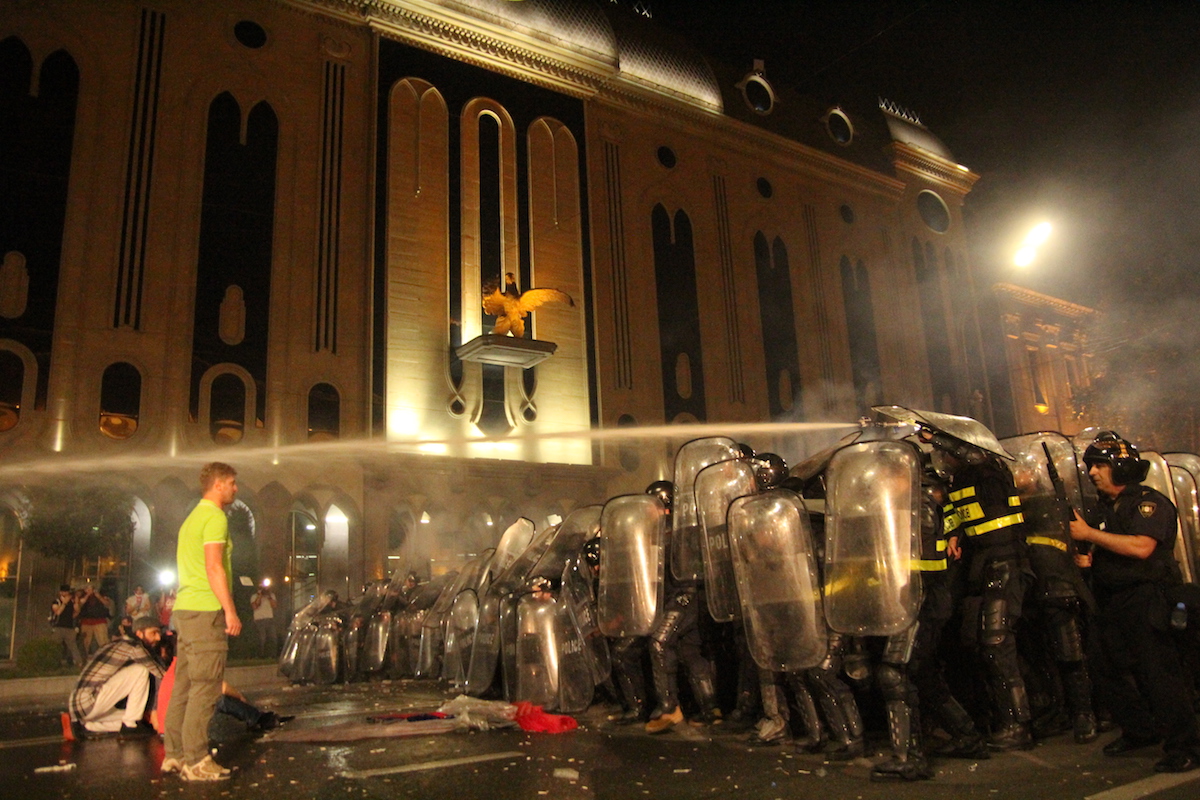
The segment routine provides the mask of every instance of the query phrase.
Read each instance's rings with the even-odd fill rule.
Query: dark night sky
[[[768,79],[821,99],[863,109],[885,96],[916,112],[964,164],[982,176],[966,205],[973,260],[985,284],[1005,279],[1103,309],[1133,299],[1154,304],[1163,296],[1193,303],[1200,293],[1193,271],[1200,258],[1200,221],[1196,216],[1200,143],[1200,2],[881,0],[874,2],[751,0],[649,0],[657,23],[682,33],[702,50],[738,67],[765,58]],[[1056,227],[1040,262],[1021,273],[1008,263],[1025,231],[1041,218]]]

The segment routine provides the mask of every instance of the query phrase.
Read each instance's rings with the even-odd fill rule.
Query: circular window
[[[763,198],[770,199],[773,195],[773,188],[771,183],[765,178],[761,177],[757,179],[756,185],[759,193]]]
[[[246,47],[252,49],[258,49],[264,46],[267,41],[267,35],[265,30],[258,24],[252,21],[246,20],[242,20],[235,24],[234,29],[234,34],[237,41]]]
[[[750,109],[756,113],[764,116],[772,113],[775,103],[775,94],[769,82],[759,74],[750,74],[738,86],[745,102]]]
[[[840,216],[846,224],[852,224],[855,220],[855,214],[852,208],[847,204],[842,204],[839,209]]]
[[[924,223],[932,230],[939,233],[945,233],[950,228],[950,215],[947,207],[942,199],[935,193],[929,190],[922,190],[917,197],[917,209]]]
[[[666,146],[660,146],[657,151],[657,159],[661,165],[669,169],[674,167],[677,162],[676,155],[672,149]]]
[[[848,116],[839,108],[834,108],[827,112],[824,122],[828,133],[833,140],[840,145],[847,146],[853,141],[853,126]]]

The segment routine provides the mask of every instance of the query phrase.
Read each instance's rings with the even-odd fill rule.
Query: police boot
[[[930,751],[937,755],[953,758],[978,759],[988,759],[990,755],[984,738],[978,731],[971,717],[955,698],[950,697],[935,710],[944,728],[951,737],[949,741],[937,747],[930,746]]]
[[[826,743],[825,731],[811,693],[805,687],[793,685],[795,700],[799,716],[805,727],[804,735],[795,739],[794,743],[795,753],[813,753],[821,751]]]
[[[998,719],[1001,725],[992,734],[988,741],[988,747],[997,751],[1027,750],[1033,746],[1033,739],[1029,723],[1029,711],[1027,695],[1023,686],[1010,688],[1007,697],[999,698],[1002,706],[999,710]]]
[[[701,710],[699,716],[689,721],[692,726],[716,725],[721,724],[723,720],[722,713],[716,702],[715,688],[711,680],[704,678],[693,680],[691,687],[696,700]]]
[[[927,762],[920,750],[919,743],[914,737],[915,728],[910,707],[906,702],[899,700],[889,700],[886,704],[889,734],[892,753],[890,757],[874,765],[871,774],[871,781],[905,780],[910,781],[926,779],[931,777]]]
[[[680,707],[676,706],[672,711],[665,712],[647,722],[645,728],[647,734],[658,734],[665,733],[684,721],[684,716]]]
[[[1071,727],[1074,741],[1079,744],[1085,744],[1095,740],[1099,734],[1096,716],[1093,712],[1092,703],[1092,684],[1084,662],[1062,662],[1060,664],[1068,705],[1072,713]]]
[[[852,694],[847,690],[844,697],[839,697],[836,703],[823,703],[830,732],[830,740],[824,750],[827,759],[831,761],[850,761],[864,754],[863,727],[860,714]]]

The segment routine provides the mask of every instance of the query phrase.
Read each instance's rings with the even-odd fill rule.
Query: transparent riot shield
[[[615,496],[605,504],[601,516],[602,540],[597,614],[599,627],[606,636],[617,638],[648,635],[662,606],[666,512],[660,500],[649,494]]]
[[[1076,453],[1076,459],[1079,471],[1079,483],[1081,492],[1082,514],[1089,524],[1094,526],[1100,523],[1099,500],[1098,492],[1088,475],[1088,467],[1084,460],[1086,450],[1094,441],[1101,429],[1095,426],[1086,428],[1075,435],[1071,440]]]
[[[551,658],[552,666],[557,672],[556,680],[558,691],[552,710],[562,713],[578,713],[586,710],[591,703],[595,685],[591,651],[577,625],[568,599],[561,593],[557,600],[556,626],[559,645],[556,658]]]
[[[920,603],[919,556],[920,463],[916,448],[904,442],[877,441],[850,445],[834,454],[827,473],[824,603],[827,622],[834,631],[854,635],[889,636],[905,630],[915,622]]]
[[[1083,505],[1075,449],[1071,441],[1061,434],[1053,432],[1042,432],[1003,439],[1002,444],[1015,460],[1009,464],[1017,491],[1021,499],[1023,516],[1030,536],[1045,540],[1037,543],[1044,544],[1066,552],[1070,549],[1069,522],[1073,509],[1082,509]]]
[[[679,581],[696,581],[704,578],[704,569],[700,525],[694,490],[696,477],[704,468],[716,463],[736,459],[740,453],[734,441],[724,437],[712,437],[693,440],[683,445],[676,454],[673,479],[674,491],[670,553],[672,575]]]
[[[415,666],[415,677],[420,678],[436,678],[440,676],[444,652],[446,620],[453,601],[464,585],[478,578],[480,567],[476,558],[455,575],[446,585],[421,621],[418,654]]]
[[[727,622],[739,617],[738,587],[730,552],[726,516],[730,504],[736,499],[757,492],[753,468],[744,458],[712,464],[700,471],[695,480],[695,496],[701,531],[701,540],[705,571],[705,591],[709,612],[716,622]]]
[[[500,606],[501,675],[503,693],[506,700],[512,702],[517,699],[518,677],[518,643],[519,637],[518,614],[518,603],[522,595],[510,593],[501,597]]]
[[[311,680],[316,683],[325,685],[335,683],[342,674],[343,665],[342,652],[342,621],[336,614],[319,617],[312,645],[312,658],[313,674]]]
[[[1200,456],[1190,453],[1169,453],[1164,456],[1170,466],[1176,489],[1176,501],[1182,523],[1186,519],[1186,537],[1190,545],[1194,577],[1200,573],[1200,498],[1197,493],[1200,489]],[[1191,478],[1190,483],[1185,478]],[[1186,477],[1180,473],[1187,473]]]
[[[582,561],[582,556],[578,556],[563,569],[560,596],[569,610],[574,624],[583,640],[594,686],[610,678],[612,666],[607,640],[597,625],[595,598],[590,577],[590,571]]]
[[[516,643],[515,652],[516,664],[515,701],[526,701],[550,709],[558,704],[558,670],[554,667],[562,643],[559,636],[558,614],[559,606],[552,597],[527,594],[521,596],[516,604]]]
[[[421,633],[424,619],[443,591],[457,576],[457,572],[451,572],[437,577],[412,589],[408,603],[394,618],[389,639],[389,674],[394,678],[415,678],[420,656]]]
[[[558,580],[562,573],[564,566],[580,552],[584,544],[599,533],[602,505],[588,505],[572,511],[559,526],[556,534],[543,554],[528,572],[527,578],[540,577]]]
[[[994,433],[979,421],[969,417],[953,415],[939,412],[927,411],[892,405],[871,407],[874,412],[902,423],[937,430],[1006,459],[1010,460],[1011,456],[995,437]]]
[[[1196,549],[1197,533],[1197,526],[1200,522],[1200,499],[1196,482],[1192,475],[1186,468],[1170,465],[1170,472],[1174,486],[1180,531],[1192,566],[1192,574],[1195,575],[1197,570],[1197,553]]]
[[[446,629],[445,654],[443,661],[442,678],[452,689],[459,690],[465,687],[479,618],[479,606],[478,597],[473,589],[464,589],[455,599],[449,611]]]
[[[531,520],[522,517],[507,528],[500,538],[488,567],[489,578],[493,580],[508,568],[519,555],[527,549],[535,535],[535,525]]]
[[[1174,491],[1174,484],[1167,461],[1161,454],[1151,451],[1141,452],[1141,457],[1150,462],[1150,468],[1146,479],[1143,484],[1159,491],[1178,507]],[[1174,549],[1174,555],[1182,573],[1184,582],[1193,583],[1195,575],[1187,541],[1177,514],[1177,534]]]
[[[730,551],[738,586],[742,616],[751,653],[757,666],[772,671],[794,671],[816,666],[826,654],[828,636],[820,599],[820,588],[808,515],[802,500],[795,493],[782,489],[773,489],[760,494],[744,496],[733,501],[728,512]]]
[[[303,626],[297,633],[296,645],[297,649],[293,669],[289,677],[293,682],[302,683],[308,683],[313,681],[316,673],[314,662],[316,650],[314,645],[318,629],[316,622],[310,621]]]
[[[473,696],[481,696],[490,689],[494,681],[501,647],[500,626],[500,610],[504,595],[496,591],[494,585],[485,596],[479,606],[474,644],[472,648],[465,686],[466,693]]]
[[[494,576],[488,591],[503,594],[514,592],[525,585],[533,567],[547,551],[557,535],[560,525],[555,525],[547,528],[536,535],[527,546],[506,568]]]

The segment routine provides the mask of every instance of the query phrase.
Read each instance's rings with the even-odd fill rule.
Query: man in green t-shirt
[[[165,725],[165,754],[161,769],[165,773],[178,771],[187,781],[216,781],[228,778],[231,772],[214,761],[208,751],[207,729],[221,693],[228,647],[228,636],[238,636],[242,627],[234,603],[231,586],[231,543],[225,511],[237,495],[236,471],[226,463],[214,462],[204,466],[199,474],[203,497],[183,523],[178,534],[177,555],[178,588],[172,620],[178,634],[175,683]]]

